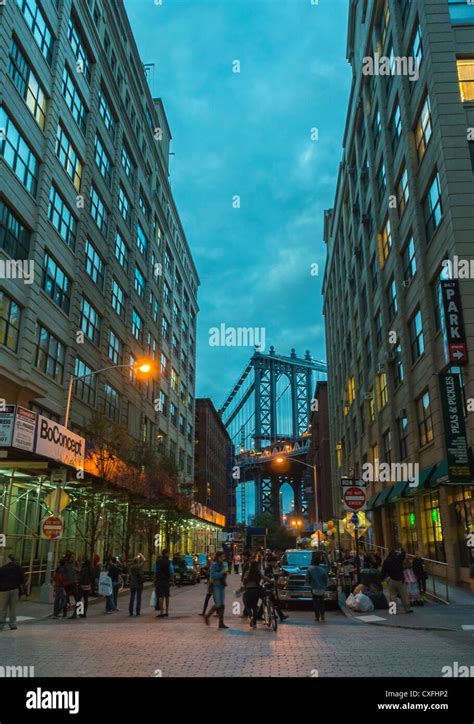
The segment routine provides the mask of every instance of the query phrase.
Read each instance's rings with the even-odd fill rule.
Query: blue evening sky
[[[348,0],[319,0],[317,7],[308,0],[162,0],[162,6],[151,0],[125,0],[143,63],[155,63],[152,93],[163,100],[172,132],[171,184],[190,247],[200,276],[197,361],[197,396],[210,396],[218,408],[247,364],[254,348],[209,346],[209,329],[220,326],[265,328],[267,350],[272,343],[278,353],[287,355],[293,346],[301,357],[308,348],[316,358],[325,359],[321,288],[325,251],[323,239],[323,211],[333,203],[351,75],[345,56]],[[237,194],[241,199],[241,209],[234,209],[231,203]],[[319,277],[311,276],[311,264],[319,264]],[[240,61],[241,73],[232,73],[234,60]],[[319,141],[311,141],[312,128],[318,128]]]

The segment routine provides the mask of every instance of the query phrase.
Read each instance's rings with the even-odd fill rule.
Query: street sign
[[[462,308],[458,279],[455,280],[441,280],[440,283],[443,307],[442,322],[446,358],[448,362],[458,366],[462,366],[466,365],[468,361],[468,357]]]
[[[345,510],[355,512],[365,510],[367,501],[366,495],[367,481],[352,479],[346,478],[348,479],[341,479],[342,493],[342,499]]]
[[[41,538],[52,540],[57,540],[61,538],[63,534],[64,528],[64,523],[63,519],[59,516],[48,516],[43,519],[41,526]]]

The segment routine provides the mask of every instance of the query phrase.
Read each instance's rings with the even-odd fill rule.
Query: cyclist
[[[281,603],[278,597],[275,585],[275,579],[273,566],[272,564],[267,566],[264,573],[266,577],[269,584],[273,584],[273,587],[269,592],[267,588],[267,594],[272,602],[281,622],[288,619],[288,615],[284,613],[282,608]],[[260,606],[258,614],[258,618],[261,619],[263,614],[263,602]]]

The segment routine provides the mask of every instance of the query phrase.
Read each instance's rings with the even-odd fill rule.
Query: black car
[[[274,570],[276,581],[278,596],[283,605],[288,604],[293,601],[297,602],[312,601],[311,587],[306,582],[306,574],[311,562],[314,550],[298,549],[291,549],[286,551]],[[325,551],[320,551],[323,566],[327,567],[329,581],[325,593],[325,601],[337,605],[338,597],[336,573],[332,567]]]

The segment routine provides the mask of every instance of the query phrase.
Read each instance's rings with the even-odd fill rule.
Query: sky
[[[320,0],[317,6],[310,0],[161,0],[124,0],[143,63],[155,65],[151,82],[153,96],[162,98],[173,136],[170,164],[170,183],[200,279],[197,351],[197,397],[211,397],[218,409],[253,355],[253,347],[210,346],[210,329],[221,326],[264,330],[266,352],[272,344],[278,354],[288,355],[293,346],[301,357],[308,348],[316,359],[326,359],[321,294],[325,255],[323,236],[324,209],[332,207],[338,172],[351,74],[345,55],[348,0]]]

